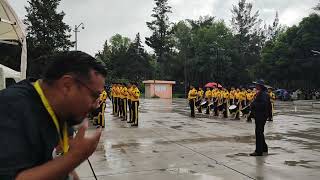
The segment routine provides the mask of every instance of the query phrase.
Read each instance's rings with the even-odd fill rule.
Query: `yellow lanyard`
[[[63,151],[64,154],[68,152],[69,145],[68,144],[68,137],[67,126],[66,122],[64,123],[63,132],[63,138],[61,135],[60,127],[58,121],[58,120],[53,110],[43,92],[41,88],[38,79],[38,81],[35,82],[34,86],[41,99],[43,104],[50,115],[55,125],[59,136],[60,142],[60,146],[62,147]]]

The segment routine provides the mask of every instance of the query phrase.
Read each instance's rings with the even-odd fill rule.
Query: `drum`
[[[200,99],[196,101],[196,107],[199,107],[201,102],[201,99]]]
[[[237,109],[237,106],[236,105],[232,105],[229,107],[229,111],[232,115],[232,113],[236,113]]]
[[[206,108],[208,104],[208,102],[207,101],[203,101],[201,104],[201,105],[202,108]]]
[[[208,105],[210,109],[210,110],[214,109],[214,103],[209,103],[209,105]]]
[[[223,111],[224,109],[224,104],[223,103],[217,106],[218,110],[219,111]]]
[[[250,112],[250,106],[245,106],[247,107],[245,107],[240,111],[244,114],[249,114]]]
[[[201,102],[201,99],[200,99],[196,101],[195,105],[196,105],[198,108]]]

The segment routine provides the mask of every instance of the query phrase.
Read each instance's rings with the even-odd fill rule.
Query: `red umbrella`
[[[207,87],[211,88],[218,87],[218,88],[222,88],[222,85],[218,83],[214,82],[210,82],[205,85],[206,89]]]

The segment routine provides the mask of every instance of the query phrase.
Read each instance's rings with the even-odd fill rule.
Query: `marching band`
[[[194,112],[194,108],[198,108],[198,113],[202,113],[202,109],[206,109],[205,114],[212,115],[217,117],[221,115],[224,118],[232,118],[236,120],[240,120],[240,117],[245,117],[250,122],[252,117],[253,119],[255,114],[251,113],[250,106],[256,95],[256,89],[248,89],[242,88],[241,90],[238,88],[236,89],[233,87],[228,90],[226,88],[220,87],[211,88],[207,87],[205,93],[201,88],[197,91],[192,85],[188,94],[188,98],[191,109],[191,117],[195,116]],[[272,122],[272,116],[273,116],[275,96],[271,89],[269,89],[269,95],[271,99],[272,107],[272,112],[268,120]]]

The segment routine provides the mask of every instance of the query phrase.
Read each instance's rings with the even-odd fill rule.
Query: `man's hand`
[[[68,175],[72,176],[72,179],[75,180],[80,180],[80,179],[75,170],[73,171]]]
[[[85,132],[88,127],[88,120],[85,120],[79,130],[74,139],[69,142],[70,149],[68,153],[72,154],[81,159],[81,160],[85,160],[86,159],[95,151],[100,139],[101,135],[101,128],[98,128],[94,134],[88,137],[85,136]]]

